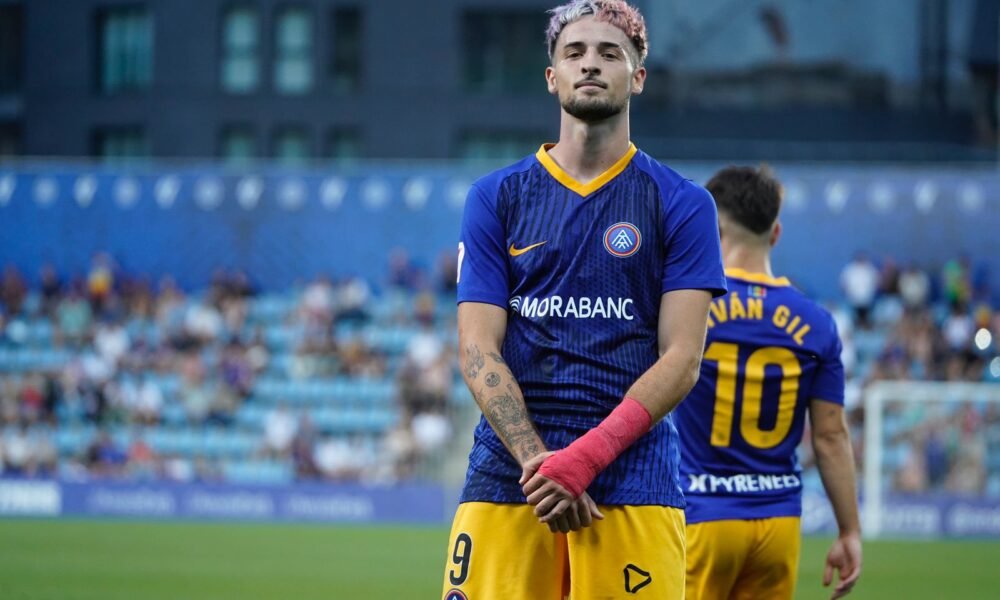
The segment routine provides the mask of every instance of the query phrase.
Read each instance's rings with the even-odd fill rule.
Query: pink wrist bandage
[[[592,429],[565,448],[550,456],[541,466],[538,471],[543,476],[560,484],[576,498],[580,497],[596,476],[620,455],[629,446],[649,431],[652,421],[650,413],[637,401],[626,396],[623,401],[596,427]]]

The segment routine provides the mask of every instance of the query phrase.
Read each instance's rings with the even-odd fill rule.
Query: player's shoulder
[[[788,305],[792,312],[802,316],[826,333],[836,334],[837,328],[835,318],[828,308],[821,303],[810,297],[804,292],[793,285],[786,278],[778,278],[786,285],[776,286],[774,291],[782,302]]]
[[[512,164],[493,171],[475,180],[472,185],[473,190],[477,191],[486,201],[495,202],[501,190],[506,182],[513,177],[519,177],[537,166],[538,162],[533,153]]]
[[[641,150],[638,150],[633,158],[634,166],[651,178],[657,184],[664,202],[665,210],[681,205],[694,208],[699,206],[708,205],[714,206],[714,201],[708,191],[703,187],[667,165],[653,158]]]

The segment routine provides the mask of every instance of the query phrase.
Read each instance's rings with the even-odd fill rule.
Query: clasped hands
[[[534,507],[534,513],[539,519],[540,523],[546,524],[552,532],[563,532],[578,531],[591,525],[595,519],[605,518],[595,503],[585,491],[577,499],[560,484],[540,474],[538,470],[545,461],[557,452],[549,451],[537,455],[522,465],[522,475],[519,481],[529,504]]]

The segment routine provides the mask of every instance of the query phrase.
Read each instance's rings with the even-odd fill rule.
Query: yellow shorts
[[[684,596],[684,510],[661,506],[600,506],[605,518],[578,532],[551,533],[546,525],[540,524],[529,505],[471,502],[460,504],[453,522],[444,577],[443,600],[601,600],[643,598],[669,600],[682,600]]]
[[[758,520],[726,520],[703,522],[687,526],[687,598],[701,600],[747,600],[765,598],[772,600],[791,599],[794,594],[797,577],[800,548],[800,519],[796,517],[778,517]]]

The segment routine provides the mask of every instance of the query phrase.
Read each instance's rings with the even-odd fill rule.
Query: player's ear
[[[777,244],[782,232],[782,227],[780,221],[776,221],[773,225],[771,230],[769,243],[772,248]]]
[[[550,66],[545,69],[545,76],[547,84],[547,88],[549,93],[554,95],[558,95],[558,89],[556,83],[556,78],[555,71],[554,67]]]
[[[647,73],[645,67],[641,66],[633,70],[632,79],[632,94],[637,95],[642,93]]]

